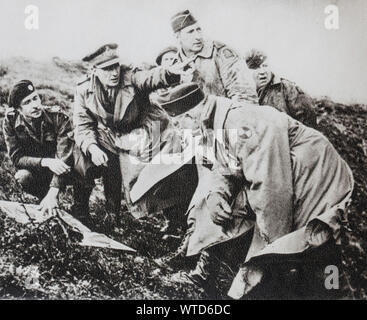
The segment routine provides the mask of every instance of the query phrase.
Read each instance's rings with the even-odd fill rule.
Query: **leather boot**
[[[194,260],[196,260],[196,257],[187,257],[186,254],[190,236],[191,236],[192,232],[191,230],[188,230],[185,235],[176,251],[172,252],[165,256],[154,260],[160,267],[166,267],[174,269],[183,269],[183,268],[192,266]]]
[[[75,183],[73,187],[74,187],[74,191],[73,193],[74,199],[74,203],[71,209],[71,213],[73,217],[77,219],[89,228],[93,227],[93,221],[90,215],[89,210],[89,199],[93,188],[88,187],[84,187],[81,183]]]
[[[171,277],[171,281],[195,285],[203,289],[209,295],[213,297],[217,295],[217,286],[216,279],[220,268],[220,264],[218,260],[210,248],[210,249],[202,251],[202,252],[195,268],[189,272],[181,271],[175,274]]]

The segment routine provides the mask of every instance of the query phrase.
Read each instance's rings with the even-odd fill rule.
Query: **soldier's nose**
[[[195,35],[195,39],[198,41],[200,41],[202,37],[201,37],[200,33],[196,32]]]

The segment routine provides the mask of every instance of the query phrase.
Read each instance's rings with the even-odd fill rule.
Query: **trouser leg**
[[[111,211],[114,213],[118,214],[120,210],[121,206],[122,179],[121,176],[120,165],[118,156],[110,153],[108,155],[109,160],[108,163],[108,167],[103,170],[102,175],[103,182],[104,186],[104,192],[106,200],[106,206],[107,210]]]
[[[119,160],[118,156],[101,147],[100,148],[107,154],[108,158],[108,167],[96,167],[88,156],[84,155],[80,149],[76,147],[74,151],[74,155],[75,167],[76,172],[87,181],[92,180],[99,177],[102,177],[104,188],[104,192],[106,200],[106,206],[109,211],[119,212],[121,204],[121,176]]]
[[[73,184],[73,191],[74,203],[72,209],[72,213],[74,217],[79,218],[89,218],[89,200],[93,187],[89,184],[85,184],[81,181],[75,181]]]
[[[185,214],[187,207],[188,206],[177,206],[169,208],[163,210],[163,214],[167,223],[165,225],[160,231],[168,234],[177,233],[178,229],[183,228],[184,228],[186,224],[187,218]]]
[[[34,170],[34,171],[22,169],[16,172],[15,177],[16,181],[21,185],[24,191],[36,197],[41,200],[45,197],[48,192],[52,178],[52,173],[47,169]]]

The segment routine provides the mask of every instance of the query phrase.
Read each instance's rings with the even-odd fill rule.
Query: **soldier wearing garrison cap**
[[[315,108],[312,98],[294,83],[283,78],[280,78],[273,73],[270,68],[267,57],[264,53],[253,48],[246,56],[246,62],[250,70],[253,70],[253,77],[255,81],[260,105],[268,105],[273,107],[282,112],[286,113],[295,119],[311,127],[317,127]]]
[[[76,156],[76,169],[87,179],[103,176],[104,190],[108,208],[115,213],[119,213],[121,198],[121,188],[122,184],[118,153],[116,146],[116,139],[120,134],[129,132],[138,126],[144,112],[150,108],[149,95],[152,91],[169,86],[173,83],[179,82],[182,71],[184,65],[178,65],[168,68],[158,67],[148,71],[142,71],[130,66],[120,64],[117,44],[106,44],[82,60],[90,64],[91,71],[88,77],[77,86],[75,97],[75,104],[73,114],[73,119],[75,128]]]
[[[171,24],[173,31],[176,35],[179,45],[178,60],[182,62],[191,58],[190,68],[191,76],[186,77],[186,81],[190,81],[197,82],[204,91],[208,94],[214,94],[218,96],[222,96],[241,101],[247,101],[253,103],[257,103],[257,97],[254,84],[245,62],[240,58],[236,52],[224,44],[216,41],[210,41],[204,38],[202,31],[195,17],[191,14],[189,10],[185,10],[174,15],[171,19]]]
[[[194,82],[198,84],[203,91],[207,94],[229,98],[233,100],[246,102],[257,105],[258,101],[254,82],[248,69],[245,61],[233,50],[226,45],[217,41],[212,41],[204,38],[201,27],[198,22],[188,9],[174,15],[171,19],[171,27],[177,38],[179,50],[177,56],[179,62],[188,61],[189,68],[186,70],[186,74],[182,77],[182,82]],[[189,122],[195,126],[199,121],[197,109],[187,112],[187,119],[192,119]],[[176,253],[179,255],[180,247]],[[181,118],[186,119],[183,114]],[[203,171],[203,168],[198,169]]]
[[[72,155],[73,145],[71,120],[58,106],[50,107],[42,105],[39,94],[30,80],[22,80],[14,85],[10,91],[9,98],[9,106],[3,124],[3,130],[9,157],[17,170],[15,178],[27,193],[34,195],[41,200],[40,210],[53,214],[58,205],[58,193],[68,184],[74,184],[74,205],[72,209],[73,215],[82,220],[88,216],[87,207],[89,195],[86,194],[85,189],[77,178],[73,171],[73,159]]]

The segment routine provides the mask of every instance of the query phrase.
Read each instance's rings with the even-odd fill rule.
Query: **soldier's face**
[[[203,47],[203,42],[204,44],[203,38],[202,31],[200,27],[197,23],[194,24],[189,26],[185,28],[178,32],[177,36],[180,44],[182,48],[185,53],[189,52],[190,53],[197,53],[201,51]]]
[[[37,92],[33,92],[33,93],[26,97],[21,101],[19,110],[22,115],[27,119],[38,118],[41,116],[42,112],[42,107],[41,100]]]
[[[163,67],[167,67],[172,66],[173,63],[176,57],[176,53],[174,51],[170,51],[163,55],[161,61],[161,66]]]
[[[267,85],[271,79],[272,73],[267,62],[265,60],[260,66],[259,68],[254,70],[253,73],[253,77],[255,81],[257,88],[261,88]]]
[[[109,87],[113,87],[117,86],[120,80],[120,65],[118,64],[114,64],[114,65],[104,68],[97,68],[96,70],[96,74],[99,79],[104,86]]]

